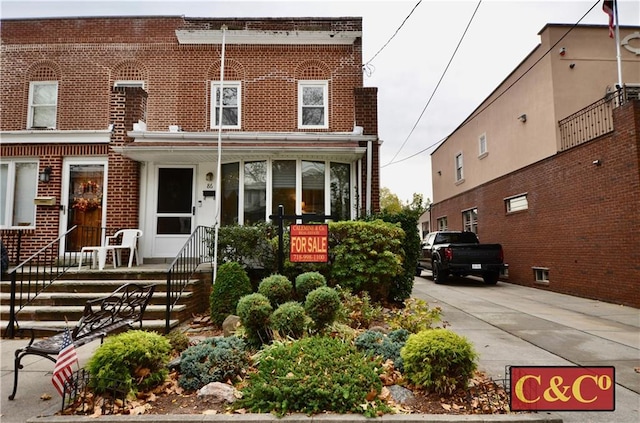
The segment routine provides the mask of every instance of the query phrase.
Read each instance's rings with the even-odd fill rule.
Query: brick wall
[[[431,215],[433,222],[438,217],[447,215],[449,229],[462,230],[462,210],[478,207],[478,234],[482,243],[502,243],[505,253],[505,260],[509,265],[509,282],[640,308],[640,101],[634,101],[614,110],[614,132],[610,134],[553,156],[455,197],[433,205]],[[527,192],[529,210],[506,214],[504,198]],[[549,285],[543,285],[534,282],[533,266],[549,268]],[[600,160],[601,165],[592,164],[596,160]]]

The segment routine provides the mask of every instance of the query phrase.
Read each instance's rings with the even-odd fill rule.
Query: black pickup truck
[[[497,283],[500,273],[504,267],[504,256],[501,244],[481,244],[474,232],[449,231],[439,231],[429,233],[422,244],[422,253],[417,268],[418,276],[424,269],[432,271],[434,281],[439,284],[445,283],[450,275],[456,275],[460,276],[473,275],[482,276],[486,285],[493,285]]]

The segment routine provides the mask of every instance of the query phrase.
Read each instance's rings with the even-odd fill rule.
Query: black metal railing
[[[560,151],[564,151],[568,149],[584,143],[611,132],[614,130],[613,121],[613,109],[622,105],[629,101],[640,99],[640,87],[631,87],[623,86],[622,88],[608,94],[603,98],[559,121],[560,133]]]
[[[166,290],[167,296],[166,300],[165,333],[170,332],[171,313],[174,307],[179,300],[184,290],[200,265],[204,263],[213,263],[213,239],[214,233],[212,227],[198,226],[186,242],[168,268],[167,273],[167,285]]]
[[[65,240],[67,236],[78,227],[74,226],[14,268],[9,270],[8,275],[11,281],[9,320],[5,333],[6,337],[13,338],[15,334],[18,313],[56,280],[60,278],[72,265],[72,260],[61,260],[59,255],[61,243]]]

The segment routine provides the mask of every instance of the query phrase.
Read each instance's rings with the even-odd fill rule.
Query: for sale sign
[[[328,262],[328,225],[324,224],[294,224],[290,226],[290,262]]]
[[[592,367],[558,366],[541,366],[529,367],[511,366],[510,371],[510,403],[512,411],[613,411],[615,407],[615,370],[614,366]]]

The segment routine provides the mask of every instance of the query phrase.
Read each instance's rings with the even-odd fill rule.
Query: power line
[[[505,94],[526,75],[560,43],[571,31],[577,27],[580,23],[601,1],[597,0],[582,17],[561,37],[537,60],[520,76],[506,88],[503,92],[498,95],[485,106],[476,112],[475,112],[454,130],[456,131],[462,128],[481,114],[489,107]],[[438,145],[447,139],[448,135],[440,140],[421,150],[411,155],[394,162],[393,160],[381,167],[382,168],[394,164],[400,163],[416,156]]]
[[[465,37],[468,30],[483,0],[479,0],[479,1],[458,43],[443,72],[432,93],[423,109],[408,135],[401,146],[393,157],[390,162],[380,167],[383,168],[393,163],[396,158],[406,144],[416,128],[423,116],[430,103],[438,89],[448,70],[452,62],[455,57],[460,46]]]
[[[394,33],[384,45],[376,52],[372,58],[363,65],[363,69],[370,74],[370,64],[382,51],[391,41],[395,37],[406,22],[423,0],[419,0],[410,12],[405,18],[401,24]]]

